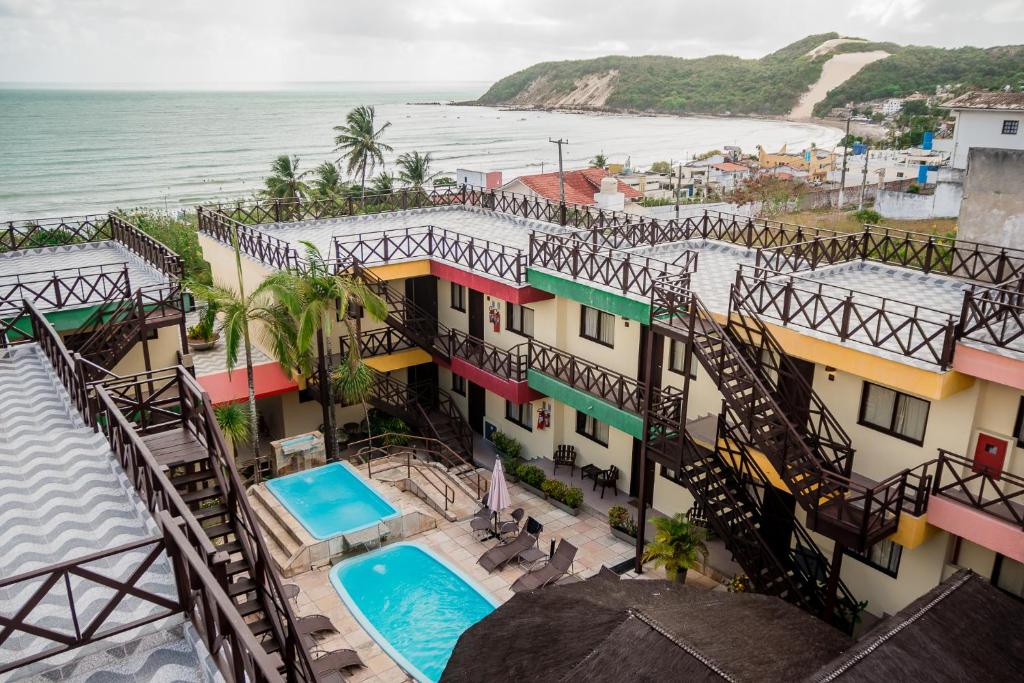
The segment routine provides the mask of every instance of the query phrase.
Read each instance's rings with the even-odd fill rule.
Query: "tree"
[[[320,197],[325,198],[333,198],[339,196],[344,190],[340,173],[336,165],[329,161],[325,161],[316,167],[312,172],[315,178],[312,182],[312,187],[315,194]]]
[[[300,159],[296,156],[281,155],[275,159],[271,166],[272,175],[265,179],[266,188],[263,193],[267,197],[279,199],[299,200],[309,194],[309,187],[302,181],[298,169]]]
[[[769,173],[761,173],[735,189],[728,196],[729,201],[742,206],[749,204],[756,205],[760,216],[771,216],[787,209],[789,205],[797,200],[806,193],[807,188],[804,183],[779,177]]]
[[[683,512],[670,517],[656,517],[652,521],[656,531],[654,540],[645,547],[643,555],[643,562],[653,562],[655,566],[664,566],[670,580],[684,582],[687,571],[698,566],[700,558],[706,561],[708,550],[704,542],[706,535],[704,529],[693,524]]]
[[[243,443],[248,442],[252,434],[249,411],[243,403],[232,403],[214,407],[215,418],[221,431],[231,442],[235,459],[238,459],[238,446]],[[254,476],[258,468],[258,462],[254,468]]]
[[[650,172],[654,173],[663,174],[671,173],[672,169],[668,161],[656,161],[651,165]]]
[[[388,194],[394,191],[394,181],[391,175],[383,171],[373,178],[372,190],[376,194],[381,195]]]
[[[435,174],[430,173],[431,156],[429,152],[421,155],[417,150],[411,153],[404,153],[398,157],[397,163],[400,169],[399,178],[413,189],[420,190]]]
[[[588,164],[592,168],[597,168],[604,169],[608,165],[608,161],[605,155],[601,152],[593,157]]]
[[[342,153],[342,158],[347,159],[347,170],[350,174],[358,172],[363,190],[363,199],[365,199],[366,176],[379,164],[384,165],[383,153],[393,151],[392,147],[380,141],[384,132],[391,124],[386,121],[380,128],[376,128],[375,107],[363,105],[352,110],[346,115],[346,124],[333,127],[339,134],[335,137],[336,151]]]
[[[241,258],[236,229],[232,224],[231,241],[235,254],[238,291],[229,286],[216,284],[208,285],[194,280],[186,283],[187,288],[198,298],[221,311],[220,332],[225,344],[226,368],[230,375],[238,363],[240,350],[244,353],[248,390],[248,415],[255,468],[258,473],[260,460],[259,449],[258,420],[255,399],[255,388],[250,325],[257,324],[266,345],[283,368],[291,368],[297,366],[296,331],[290,312],[296,304],[291,301],[280,302],[271,300],[266,279],[247,296],[245,292]]]
[[[324,405],[324,428],[328,446],[328,455],[333,456],[336,443],[336,431],[333,356],[333,324],[340,319],[346,324],[348,340],[346,364],[351,365],[353,373],[370,375],[372,385],[372,374],[362,361],[359,345],[359,330],[357,322],[350,314],[361,307],[374,320],[383,320],[387,314],[387,305],[366,283],[362,278],[350,273],[336,274],[332,272],[333,262],[329,265],[317,247],[309,242],[302,242],[306,252],[307,268],[303,271],[281,271],[268,277],[261,286],[286,305],[295,330],[294,345],[296,365],[308,376],[316,372],[320,375]],[[347,400],[362,402],[368,418],[365,402],[369,388],[367,384],[360,393],[345,392],[341,395]]]

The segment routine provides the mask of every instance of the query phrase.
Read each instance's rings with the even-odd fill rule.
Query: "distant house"
[[[834,169],[836,164],[836,155],[826,150],[815,148],[806,149],[799,153],[789,153],[785,144],[777,153],[768,153],[760,144],[758,148],[758,164],[763,169],[773,169],[780,166],[785,166],[798,171],[806,171],[811,179],[820,180],[825,179],[828,173]]]
[[[944,105],[953,111],[956,121],[953,137],[952,167],[966,170],[969,152],[973,148],[986,148],[1020,150],[1024,149],[1024,92],[971,92],[956,98]]]
[[[466,185],[488,189],[496,189],[500,187],[502,183],[502,171],[485,172],[461,168],[456,170],[456,185]]]
[[[615,181],[615,185],[611,187],[621,194],[623,203],[638,202],[643,196],[640,191],[611,176],[603,169],[590,168],[564,172],[565,201],[569,204],[596,206],[600,205],[600,198],[596,197],[599,193],[608,194],[603,186],[602,180],[608,178]],[[560,201],[560,193],[559,172],[521,176],[505,184],[501,189],[530,196],[542,197],[554,202]],[[600,208],[614,208],[609,205]]]
[[[887,117],[895,115],[903,109],[903,100],[899,98],[889,98],[883,102],[881,109],[882,114]]]
[[[751,171],[749,167],[732,162],[721,162],[713,165],[709,167],[709,181],[713,183],[718,183],[724,190],[730,190],[734,188],[751,175]]]

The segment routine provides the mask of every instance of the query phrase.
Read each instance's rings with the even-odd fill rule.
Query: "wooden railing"
[[[3,231],[0,235],[0,252],[96,241],[110,238],[110,214],[96,214],[71,217],[14,220],[5,222]]]
[[[488,373],[507,380],[519,382],[525,381],[529,359],[528,344],[521,343],[506,350],[457,330],[450,330],[449,335],[451,354]]]
[[[353,259],[362,265],[369,266],[413,259],[434,258],[520,284],[524,284],[526,275],[526,256],[519,249],[431,225],[425,225],[420,227],[362,233],[348,237],[335,237],[335,255],[341,261]]]
[[[312,220],[422,208],[462,204],[466,202],[458,187],[427,190],[404,188],[386,193],[367,192],[366,196],[353,196],[322,199],[264,199],[222,203],[205,209],[217,211],[243,224],[263,224]]]
[[[785,325],[794,325],[836,337],[841,341],[851,340],[937,365],[942,369],[948,368],[952,361],[955,343],[957,322],[952,314],[922,306],[860,293],[814,280],[743,266],[737,271],[733,300],[756,314],[780,321]]]
[[[360,357],[371,357],[390,354],[415,348],[417,344],[400,331],[390,326],[384,328],[362,332],[358,338]],[[340,353],[337,360],[340,361],[346,358],[349,352],[349,338],[346,334],[339,338],[340,346]]]
[[[528,341],[529,361],[529,368],[547,375],[571,386],[576,389],[593,395],[612,404],[621,409],[637,414],[641,414],[643,403],[643,387],[636,379],[623,375],[534,339]]]
[[[1020,277],[998,286],[989,287],[976,285],[966,289],[958,329],[958,338],[982,343],[1002,348],[1007,348],[1024,338],[1024,277]]]
[[[130,297],[132,291],[126,262],[97,266],[72,267],[48,271],[18,274],[4,278],[0,282],[0,311],[20,308],[22,300],[26,300],[46,309],[58,309],[68,306],[80,306],[97,304]]]
[[[182,278],[182,268],[181,259],[178,255],[165,245],[144,232],[115,213],[111,213],[109,217],[110,233],[111,239],[116,240],[166,276],[176,280]]]
[[[299,260],[298,253],[288,242],[275,238],[236,220],[220,212],[197,207],[197,225],[200,232],[227,245],[232,245],[232,229],[236,233],[240,251],[262,263],[282,269],[297,268]]]
[[[943,496],[982,511],[1020,527],[1024,528],[1024,478],[1005,471],[997,471],[972,459],[939,448],[939,454],[932,482],[932,496]]]
[[[759,248],[756,253],[755,266],[777,273],[793,273],[858,260],[864,252],[865,239],[863,234],[854,233],[847,235],[828,237],[817,237],[812,240],[774,247]]]

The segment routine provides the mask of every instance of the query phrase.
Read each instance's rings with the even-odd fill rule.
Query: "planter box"
[[[621,530],[613,527],[609,527],[611,532],[613,536],[623,541],[632,545],[636,545],[636,537],[632,536]]]
[[[547,497],[545,493],[539,489],[535,488],[524,482],[520,480],[518,483],[518,485],[527,491],[540,498],[544,499]]]
[[[573,516],[578,516],[580,508],[573,508],[561,502],[550,497],[547,497],[548,502],[557,508]]]

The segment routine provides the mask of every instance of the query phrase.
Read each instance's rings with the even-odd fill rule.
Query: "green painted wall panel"
[[[532,286],[555,295],[568,298],[594,308],[646,324],[650,321],[650,304],[590,286],[586,283],[562,277],[528,267],[527,272],[528,283]]]
[[[636,438],[640,438],[643,432],[643,421],[639,416],[619,408],[608,402],[577,389],[544,373],[529,368],[527,372],[528,386],[548,396]]]

